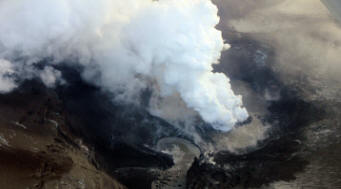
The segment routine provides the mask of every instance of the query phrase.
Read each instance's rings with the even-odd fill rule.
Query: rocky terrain
[[[223,55],[221,64],[216,67],[217,71],[222,71],[231,77],[234,87],[242,94],[246,91],[253,96],[243,95],[246,107],[261,119],[264,126],[271,125],[266,138],[259,141],[257,146],[235,151],[224,150],[208,155],[203,155],[194,162],[187,175],[187,188],[298,188],[341,188],[340,171],[341,167],[338,161],[341,156],[339,151],[341,139],[340,122],[340,100],[339,96],[341,89],[339,85],[340,77],[330,75],[331,71],[321,72],[321,67],[326,66],[338,70],[337,64],[331,65],[329,57],[319,54],[326,64],[316,68],[311,68],[315,62],[310,59],[299,59],[295,57],[306,53],[313,57],[311,51],[320,45],[324,46],[326,42],[316,43],[305,51],[296,46],[296,43],[291,43],[287,50],[278,49],[275,40],[279,43],[286,43],[282,39],[290,40],[296,37],[283,35],[278,36],[262,28],[276,28],[283,31],[285,30],[302,32],[305,22],[300,25],[294,25],[289,29],[285,26],[278,25],[270,20],[289,18],[288,23],[293,23],[290,19],[294,14],[288,10],[287,14],[280,15],[272,11],[277,7],[289,9],[290,4],[297,6],[301,3],[306,5],[315,6],[313,13],[302,14],[307,20],[313,14],[317,17],[323,17],[325,10],[322,3],[315,1],[308,3],[287,1],[283,2],[268,2],[264,1],[258,5],[248,5],[240,1],[239,11],[243,12],[250,8],[250,15],[255,14],[260,17],[250,17],[236,14],[241,21],[235,25],[245,22],[255,23],[260,19],[269,20],[264,26],[251,26],[245,30],[249,32],[238,32],[236,28],[226,29],[223,20],[220,27],[225,28],[222,33],[232,46],[231,50]],[[220,8],[222,15],[234,16],[233,12],[229,14],[224,8],[228,9],[223,2],[216,1]],[[281,63],[280,57],[289,52],[291,56],[285,58],[286,62]],[[261,17],[266,13],[273,14],[273,17]],[[294,9],[295,13],[300,14],[301,9]],[[296,48],[297,52],[290,52],[290,48]],[[306,32],[312,32],[316,28],[312,27]],[[327,38],[331,41],[338,41],[338,37],[334,39]],[[231,0],[225,4],[234,4]],[[331,4],[336,2],[330,0]],[[332,11],[338,8],[333,7]],[[329,83],[332,77],[333,82]],[[330,24],[338,24],[334,22]]]
[[[263,95],[267,87],[273,85],[275,90],[279,90],[280,100],[268,100],[266,107],[268,113],[260,117],[264,125],[271,124],[271,128],[268,132],[268,137],[264,140],[259,141],[256,148],[248,148],[238,151],[221,151],[197,158],[189,170],[187,176],[187,188],[341,188],[340,165],[338,161],[341,157],[339,150],[341,140],[339,99],[312,98],[303,92],[316,90],[316,86],[310,86],[306,80],[295,82],[289,85],[282,82],[275,72],[276,65],[269,65],[267,61],[263,62],[261,68],[252,57],[256,57],[262,52],[266,52],[266,48],[259,46],[259,43],[241,39],[235,41],[234,48],[226,55],[232,62],[232,66],[245,74],[240,76],[233,71],[229,74],[240,80],[249,84],[256,94]],[[272,55],[268,51],[267,56],[270,61]],[[221,65],[216,69],[224,69]],[[246,70],[252,70],[251,74]],[[315,92],[310,95],[317,95]]]
[[[124,189],[127,188],[101,170],[95,167],[95,164],[91,162],[94,152],[83,143],[81,138],[76,137],[70,132],[62,103],[54,91],[46,88],[40,82],[34,81],[29,81],[17,90],[13,91],[12,93],[0,96],[0,101],[1,105],[0,110],[1,114],[0,121],[0,167],[0,180],[1,188],[12,189],[47,189],[56,188],[61,189],[110,188]]]

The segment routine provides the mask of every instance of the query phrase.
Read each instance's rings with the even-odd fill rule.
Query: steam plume
[[[213,73],[212,64],[218,63],[221,51],[229,47],[224,43],[220,31],[214,28],[218,23],[217,9],[210,1],[204,0],[95,0],[1,0],[0,5],[0,92],[6,92],[11,90],[17,85],[16,80],[34,77],[39,77],[49,88],[61,79],[61,74],[50,65],[46,64],[44,69],[38,71],[35,67],[36,63],[47,58],[52,59],[49,64],[57,64],[61,62],[77,62],[86,68],[83,74],[84,79],[101,87],[105,90],[115,93],[119,92],[125,100],[130,100],[144,88],[151,87],[163,97],[174,95],[179,95],[188,108],[195,110],[202,118],[216,129],[227,131],[237,122],[245,120],[248,116],[247,112],[242,106],[241,96],[236,96],[231,89],[229,80],[223,73]]]

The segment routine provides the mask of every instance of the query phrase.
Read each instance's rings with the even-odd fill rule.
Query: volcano
[[[130,1],[110,0],[75,2],[67,0],[45,2],[38,0],[30,2],[23,0],[14,1],[4,0],[0,5],[0,144],[1,187],[8,189],[36,188],[85,189],[155,189],[286,188],[339,188],[341,184],[341,166],[337,163],[341,156],[338,150],[341,142],[340,57],[341,31],[338,19],[339,10],[337,1],[329,0],[280,0],[255,2],[227,0],[161,0],[157,1],[145,0]]]

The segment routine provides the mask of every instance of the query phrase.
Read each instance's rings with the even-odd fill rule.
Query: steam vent
[[[341,188],[341,39],[341,1],[335,0],[96,0],[0,0],[0,189],[336,189]]]

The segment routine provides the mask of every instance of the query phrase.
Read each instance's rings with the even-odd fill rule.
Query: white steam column
[[[86,68],[83,75],[86,80],[114,93],[120,90],[124,100],[131,100],[143,89],[148,86],[151,79],[158,87],[152,86],[162,96],[179,95],[189,108],[195,110],[202,118],[216,129],[228,132],[238,121],[244,121],[248,116],[247,110],[243,109],[241,96],[235,95],[231,88],[228,77],[221,73],[213,73],[212,65],[218,63],[221,53],[228,45],[224,44],[221,32],[215,28],[219,21],[217,14],[217,7],[208,0],[161,0],[157,1],[149,0],[53,0],[1,0],[0,5],[0,59],[8,71],[22,78],[39,77],[50,87],[58,80],[61,74],[48,65],[42,70],[35,69],[34,64],[46,58],[52,58],[55,64],[62,62],[77,62]],[[15,83],[5,73],[0,73],[1,91],[8,91],[13,88]]]

